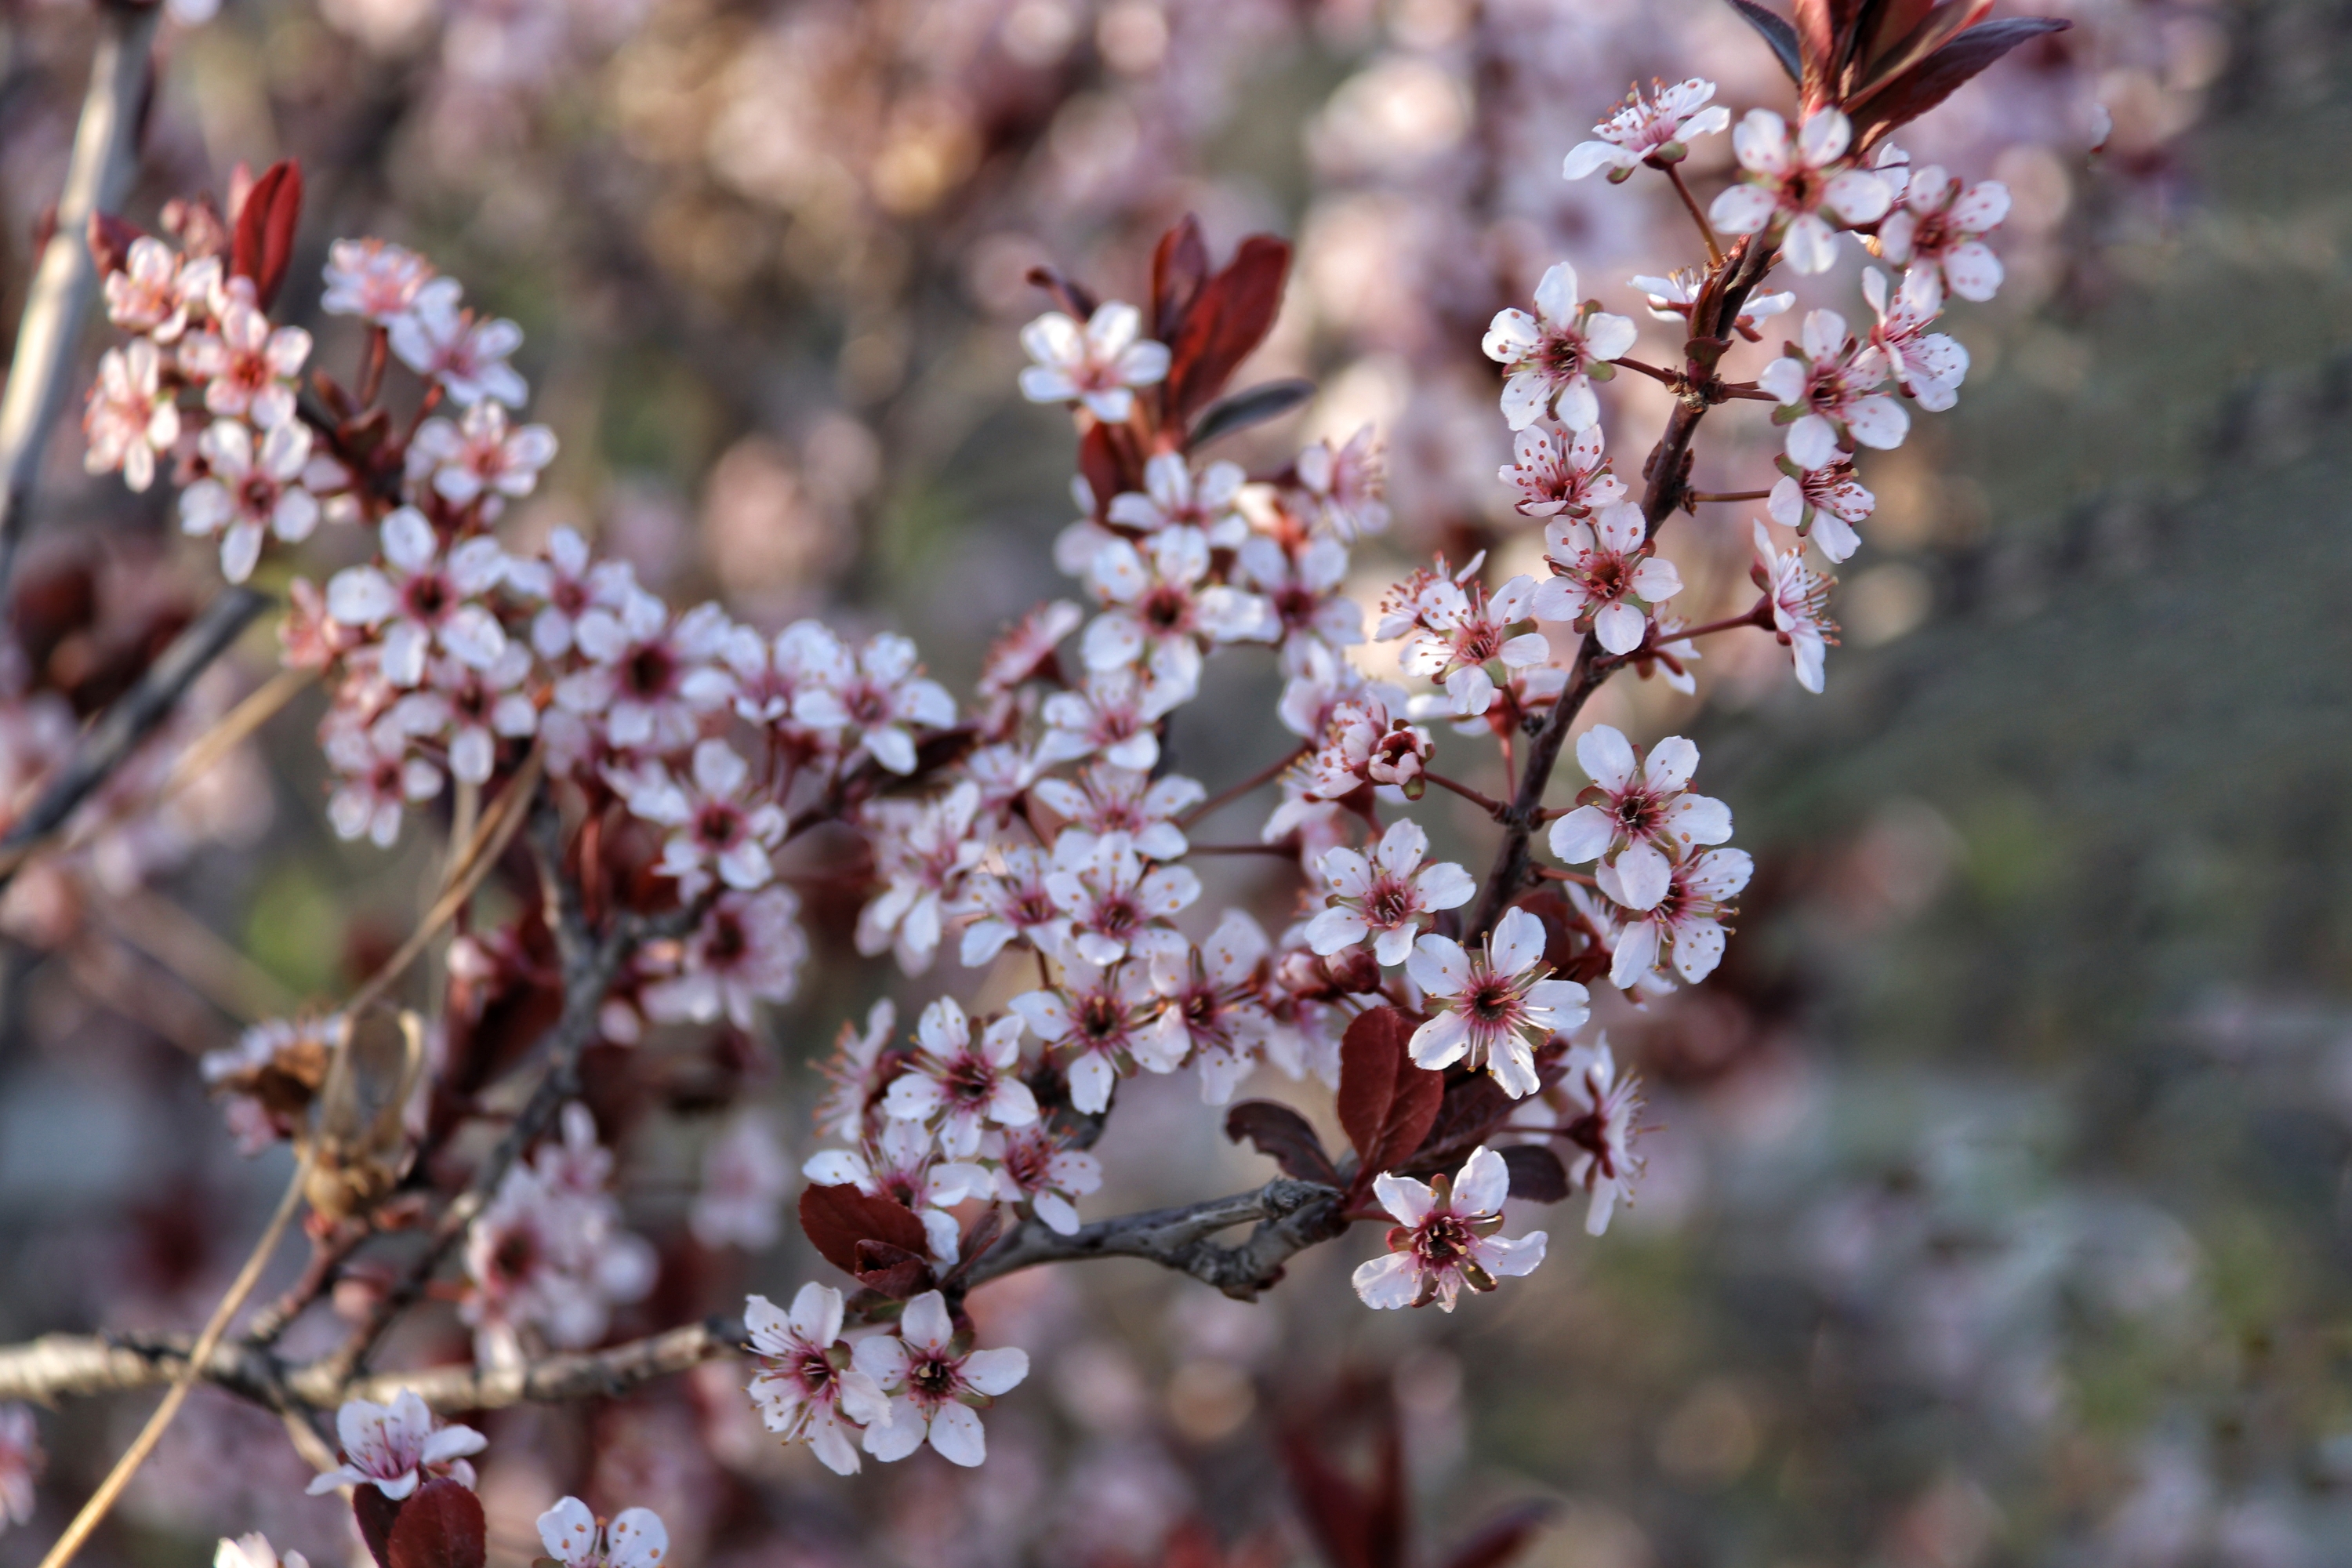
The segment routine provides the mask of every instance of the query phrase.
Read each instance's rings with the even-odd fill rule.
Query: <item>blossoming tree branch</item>
[[[100,216],[88,235],[116,329],[85,405],[89,468],[178,489],[178,517],[233,585],[327,530],[367,530],[373,559],[291,589],[279,627],[288,689],[320,681],[334,830],[386,847],[420,825],[447,825],[447,874],[414,941],[340,1010],[268,1023],[201,1064],[247,1152],[290,1141],[311,1258],[293,1287],[227,1333],[240,1289],[202,1337],[51,1338],[0,1352],[0,1396],[46,1399],[205,1378],[281,1413],[386,1568],[483,1561],[468,1458],[485,1439],[437,1415],[614,1392],[722,1354],[751,1358],[747,1394],[772,1432],[842,1473],[929,1448],[959,1466],[986,1459],[985,1410],[1024,1381],[1022,1349],[975,1344],[969,1292],[1014,1270],[1106,1256],[1150,1259],[1244,1300],[1277,1285],[1290,1257],[1373,1227],[1353,1284],[1369,1308],[1455,1307],[1543,1263],[1546,1233],[1503,1234],[1505,1203],[1583,1196],[1596,1236],[1636,1183],[1640,1089],[1589,1021],[1599,986],[1640,1003],[1709,976],[1750,870],[1727,804],[1696,791],[1697,748],[1586,727],[1573,749],[1582,782],[1551,787],[1584,705],[1620,675],[1689,689],[1706,640],[1769,637],[1808,691],[1823,688],[1833,578],[1874,504],[1856,466],[1956,399],[1968,356],[1935,326],[1948,302],[1992,296],[2005,191],[1908,161],[1890,134],[2053,21],[1985,21],[1988,0],[1799,0],[1794,20],[1733,0],[1792,78],[1795,107],[1731,115],[1703,79],[1635,91],[1565,158],[1566,178],[1664,179],[1693,219],[1690,255],[1593,294],[1566,259],[1485,334],[1515,456],[1498,478],[1542,542],[1542,579],[1435,559],[1392,584],[1370,627],[1340,589],[1358,541],[1390,525],[1372,431],[1255,474],[1213,454],[1223,437],[1297,405],[1302,384],[1228,385],[1274,323],[1290,249],[1255,235],[1220,268],[1190,219],[1160,240],[1141,306],[1041,270],[1054,306],[1024,329],[1023,394],[1070,411],[1077,514],[1055,555],[1078,586],[1012,626],[959,693],[893,632],[852,642],[814,619],[763,633],[715,604],[673,606],[568,530],[524,554],[499,529],[557,451],[510,361],[522,337],[416,252],[374,238],[333,243],[320,307],[351,327],[328,344],[274,319],[302,205],[295,165],[167,209],[160,233]],[[1034,977],[995,1015],[942,997],[906,1021],[886,1001],[839,1032],[797,1216],[835,1275],[723,1319],[611,1345],[612,1310],[646,1296],[657,1265],[614,1201],[613,1155],[579,1094],[583,1052],[662,1026],[748,1026],[792,999],[809,946],[788,874],[818,845],[869,868],[855,944],[915,975],[941,963]],[[1176,1073],[1276,1171],[1260,1188],[1141,1215],[1091,1216],[1128,1079]],[[1216,789],[1163,766],[1163,737],[1213,658],[1272,659],[1285,679],[1262,773]],[[1752,500],[1756,600],[1730,619],[1688,625],[1659,538],[1679,514]],[[765,1244],[781,1156],[754,1126],[720,1147],[694,1216],[698,1236]],[[1296,865],[1296,920],[1272,932],[1244,910],[1205,908],[1192,856],[1250,847]],[[540,1522],[559,1563],[657,1568],[667,1534],[643,1509],[603,1521],[568,1498]],[[1690,488],[1700,433],[1751,414],[1780,427],[1776,473],[1731,496]],[[377,1369],[386,1331],[429,1296],[454,1300],[475,1341],[470,1364]],[[1622,475],[1604,434],[1605,383],[1624,373],[1657,380],[1673,399],[1663,435]],[[1774,273],[1822,274],[1858,247],[1867,321],[1814,309],[1776,342]],[[1437,859],[1413,812],[1432,784],[1475,802],[1496,829],[1484,871]],[[1233,1097],[1258,1067],[1331,1086],[1348,1147],[1329,1150],[1294,1107]],[[1194,846],[1200,819],[1271,781],[1280,794],[1256,846]],[[1684,176],[1688,142],[1729,130],[1738,170],[1704,204]],[[332,1302],[345,1321],[337,1348],[299,1363],[278,1349],[290,1325]],[[1636,361],[1634,321],[1610,305],[1637,303],[1683,333],[1672,363]],[[28,1412],[0,1405],[0,1450],[28,1478],[38,1447]],[[446,987],[440,1026],[397,1005],[404,983]],[[223,1568],[274,1568],[260,1537],[222,1543]],[[404,981],[453,921],[444,975]],[[1507,799],[1462,783],[1499,751]]]

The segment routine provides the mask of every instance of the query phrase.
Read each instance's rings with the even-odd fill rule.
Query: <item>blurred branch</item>
[[[1144,1258],[1191,1276],[1236,1299],[1250,1300],[1280,1278],[1284,1263],[1295,1253],[1343,1233],[1347,1227],[1337,1189],[1282,1176],[1250,1193],[1099,1221],[1065,1237],[1031,1217],[975,1262],[968,1277],[968,1288],[1037,1264],[1118,1257]],[[1256,1226],[1245,1241],[1229,1247],[1208,1239],[1220,1231],[1254,1221]]]
[[[133,142],[148,79],[150,52],[162,5],[98,5],[100,31],[63,191],[21,318],[5,392],[0,392],[0,590],[7,584],[47,436],[64,399],[66,376],[80,326],[99,281],[87,238],[89,219],[119,201],[133,165]]]
[[[226,587],[81,737],[76,749],[26,812],[0,837],[0,889],[5,887],[41,843],[65,826],[76,809],[99,788],[167,715],[192,684],[271,602],[267,595],[246,587]]]

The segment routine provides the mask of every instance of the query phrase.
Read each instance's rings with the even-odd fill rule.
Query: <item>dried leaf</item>
[[[1442,1075],[1414,1066],[1407,1054],[1407,1043],[1416,1026],[1408,1016],[1392,1006],[1370,1008],[1351,1022],[1343,1037],[1338,1106],[1339,1119],[1360,1157],[1358,1185],[1365,1188],[1375,1175],[1399,1168],[1422,1145],[1441,1108],[1445,1088]]]
[[[1171,347],[1171,366],[1167,381],[1167,415],[1171,421],[1183,422],[1211,400],[1270,330],[1278,310],[1291,254],[1289,244],[1274,236],[1257,235],[1244,238],[1232,263],[1204,284]]]
[[[1262,384],[1220,399],[1204,411],[1193,426],[1188,438],[1188,446],[1194,450],[1231,434],[1285,415],[1306,402],[1315,395],[1315,383],[1302,378],[1287,378]]]
[[[1316,1182],[1336,1187],[1343,1184],[1312,1126],[1293,1108],[1268,1100],[1249,1100],[1234,1104],[1226,1114],[1224,1128],[1228,1139],[1238,1143],[1247,1140],[1260,1153],[1273,1159],[1285,1173],[1303,1181]]]
[[[1798,37],[1795,30],[1786,19],[1751,0],[1727,0],[1732,8],[1764,37],[1780,65],[1792,82],[1801,80],[1802,68]]]
[[[887,1198],[867,1195],[854,1185],[811,1184],[801,1195],[799,1210],[802,1228],[823,1257],[852,1276],[860,1273],[859,1243],[876,1240],[919,1256],[928,1251],[928,1241],[921,1221],[905,1205]]]
[[[484,1568],[487,1554],[486,1522],[481,1504],[471,1490],[453,1479],[428,1479],[402,1506],[389,1536],[387,1568]]]
[[[1567,1197],[1570,1190],[1567,1173],[1558,1154],[1549,1147],[1538,1144],[1512,1145],[1498,1151],[1509,1173],[1509,1195],[1514,1198],[1542,1204],[1557,1203]]]
[[[1209,258],[1197,216],[1190,214],[1162,236],[1155,249],[1152,271],[1152,310],[1150,337],[1164,343],[1171,342],[1182,326],[1209,275]]]

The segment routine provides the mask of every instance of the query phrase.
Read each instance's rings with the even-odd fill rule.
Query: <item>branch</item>
[[[97,287],[96,268],[87,239],[90,218],[119,201],[131,170],[133,146],[161,5],[117,4],[98,5],[101,30],[53,229],[43,251],[20,321],[5,392],[0,392],[0,589],[8,580],[48,433],[64,400],[65,378],[82,321]]]
[[[1031,1217],[975,1262],[967,1279],[970,1287],[1039,1264],[1114,1257],[1141,1258],[1182,1272],[1239,1300],[1249,1300],[1281,1277],[1284,1263],[1298,1251],[1342,1234],[1348,1226],[1340,1212],[1342,1194],[1331,1187],[1285,1177],[1249,1193],[1097,1222],[1064,1237]],[[1208,1239],[1220,1231],[1255,1221],[1256,1226],[1246,1241],[1228,1247]]]
[[[4,888],[42,842],[59,829],[169,713],[189,687],[271,602],[268,597],[249,588],[226,588],[89,729],[28,810],[0,837],[0,888]]]

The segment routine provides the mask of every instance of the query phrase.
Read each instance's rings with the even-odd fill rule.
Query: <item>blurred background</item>
[[[1549,1568],[2064,1566],[2311,1568],[2352,1561],[2352,920],[2340,900],[2352,862],[2352,8],[2332,0],[2068,0],[2075,29],[2016,54],[1900,138],[1916,158],[2011,186],[2004,293],[1949,319],[1974,362],[1958,406],[1862,468],[1881,502],[1832,606],[1847,635],[1815,700],[1762,639],[1707,650],[1696,699],[1621,680],[1589,710],[1644,738],[1690,733],[1760,870],[1714,980],[1611,1027],[1651,1087],[1648,1178],[1605,1239],[1553,1210],[1546,1268],[1452,1316],[1365,1312],[1345,1285],[1363,1237],[1308,1255],[1255,1307],[1127,1263],[1015,1276],[973,1298],[989,1339],[1030,1347],[1037,1373],[992,1413],[984,1470],[919,1459],[844,1482],[766,1437],[726,1364],[611,1403],[494,1416],[482,1484],[499,1563],[534,1556],[530,1520],[561,1492],[661,1510],[685,1565],[1150,1563],[1186,1521],[1308,1561],[1275,1438],[1357,1378],[1402,1412],[1421,1563],[1527,1499],[1555,1505],[1525,1560]],[[575,525],[679,604],[718,595],[746,619],[908,630],[957,688],[1000,626],[1065,584],[1050,546],[1071,515],[1067,421],[1013,393],[1038,262],[1136,300],[1159,232],[1197,211],[1217,256],[1260,229],[1298,245],[1281,323],[1243,379],[1309,374],[1317,399],[1229,453],[1270,469],[1308,438],[1381,427],[1396,526],[1355,560],[1362,602],[1432,549],[1532,565],[1538,533],[1508,510],[1485,321],[1563,257],[1611,309],[1639,314],[1627,277],[1691,261],[1689,229],[1662,185],[1560,182],[1559,158],[1636,79],[1711,77],[1731,107],[1787,107],[1787,86],[1752,32],[1706,0],[175,0],[131,219],[283,156],[303,160],[310,195],[285,307],[343,374],[358,335],[308,315],[328,241],[369,233],[415,245],[530,335],[520,360],[562,456],[502,531],[517,544]],[[284,1178],[284,1154],[239,1159],[189,1059],[295,1000],[341,993],[404,932],[433,852],[427,833],[389,857],[332,839],[308,711],[297,705],[233,771],[82,877],[25,878],[0,908],[0,1334],[198,1322]],[[824,1272],[794,1235],[751,1250],[698,1244],[684,1223],[710,1147],[748,1115],[806,1156],[817,1055],[880,994],[911,1008],[969,978],[950,965],[915,984],[847,952],[849,918],[811,893],[817,954],[799,999],[755,1034],[604,1053],[596,1097],[632,1225],[662,1247],[662,1287],[614,1326],[621,1337]],[[62,431],[12,613],[27,679],[93,712],[208,589],[206,553],[175,539],[167,496],[86,479]],[[248,1528],[331,1564],[354,1550],[271,1416],[200,1391],[90,1561],[189,1563]],[[10,0],[0,19],[0,321],[16,319],[35,228],[58,187],[94,27],[79,0]],[[1124,1094],[1094,1215],[1244,1187],[1266,1174],[1173,1078]],[[1218,788],[1280,754],[1270,660],[1225,655],[1173,735],[1175,765]],[[41,1415],[51,1466],[34,1522],[0,1534],[0,1565],[30,1564],[145,1412],[128,1398]],[[1692,621],[1746,606],[1747,515],[1726,506],[1669,529]],[[1770,429],[1729,415],[1709,422],[1700,488],[1768,484]],[[1665,411],[1628,376],[1602,393],[1620,467],[1634,468]],[[1210,895],[1285,919],[1287,871],[1223,859]],[[1476,816],[1435,794],[1416,813],[1447,851],[1485,862]],[[12,794],[37,771],[37,718],[9,710],[0,758]],[[188,723],[268,677],[275,654],[257,634]],[[1854,251],[1800,297],[1863,318]],[[465,1353],[454,1319],[402,1342],[417,1360]],[[313,578],[364,549],[349,533],[313,544]],[[1262,798],[1195,836],[1254,837]],[[1720,136],[1694,148],[1702,188],[1729,159]],[[1251,1085],[1328,1116],[1320,1089]]]

